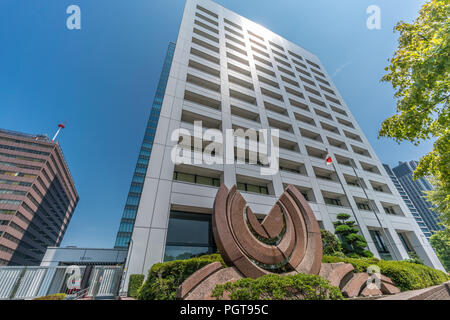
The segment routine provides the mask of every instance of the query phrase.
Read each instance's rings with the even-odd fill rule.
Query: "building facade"
[[[418,161],[413,160],[406,162],[400,162],[398,166],[394,167],[392,170],[405,191],[408,195],[422,219],[431,233],[435,231],[442,230],[443,226],[439,225],[439,214],[432,210],[432,204],[425,199],[425,192],[432,190],[433,186],[431,184],[426,178],[419,178],[415,180],[413,178],[413,174],[418,165]]]
[[[400,182],[390,166],[386,164],[382,164],[391,179],[395,187],[401,196],[404,201],[406,205],[417,222],[425,237],[429,240],[432,234],[430,230],[417,209]]]
[[[347,213],[351,215],[375,256],[399,260],[408,258],[408,251],[414,251],[430,266],[443,268],[426,239],[320,61],[315,55],[261,26],[209,0],[187,0],[177,40],[141,197],[134,224],[126,274],[145,274],[154,263],[210,253],[216,250],[211,230],[211,214],[218,187],[222,182],[228,187],[236,185],[252,210],[262,219],[270,210],[287,185],[291,184],[297,187],[307,199],[322,228],[333,231],[337,213]],[[279,171],[271,175],[261,175],[262,162],[255,164],[223,161],[225,164],[177,164],[172,160],[173,150],[180,140],[173,134],[177,129],[183,134],[197,130],[193,137],[194,147],[188,146],[195,158],[209,147],[204,145],[208,137],[223,149],[230,147],[210,137],[207,130],[212,129],[224,132],[228,129],[279,129]],[[195,121],[202,121],[202,132],[195,128]],[[332,157],[333,165],[328,167],[326,163],[327,154]],[[245,159],[251,154],[245,145]]]
[[[45,253],[48,246],[58,246],[62,240],[79,199],[74,183],[60,147],[57,143],[51,143],[46,136],[30,135],[4,130],[0,130],[0,265],[39,265]]]

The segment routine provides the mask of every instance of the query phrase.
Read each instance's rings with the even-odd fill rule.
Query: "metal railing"
[[[113,298],[118,295],[119,286],[123,269],[121,266],[75,266],[53,267],[38,267],[9,266],[5,267],[0,267],[0,300],[10,300],[31,299],[58,293],[65,293],[67,299],[78,299],[82,297],[90,299],[104,299]]]

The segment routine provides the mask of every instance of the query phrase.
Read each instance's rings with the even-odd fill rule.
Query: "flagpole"
[[[346,192],[345,191],[344,186],[342,182],[337,173],[336,167],[335,166],[334,161],[330,160],[332,161],[330,162],[333,166],[335,172],[339,182],[343,190],[345,196],[352,212],[355,219],[359,227],[360,225],[360,224],[357,217],[355,212],[352,206],[351,205],[350,201]],[[330,153],[327,147],[326,148],[327,154],[330,155]],[[325,160],[328,162],[328,159]]]

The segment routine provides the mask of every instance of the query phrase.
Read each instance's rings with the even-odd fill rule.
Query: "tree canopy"
[[[390,82],[394,88],[397,101],[397,107],[396,114],[384,121],[379,132],[379,137],[389,137],[399,142],[406,140],[416,144],[428,139],[435,139],[432,151],[420,159],[419,165],[415,172],[415,177],[433,176],[436,184],[436,191],[428,196],[430,200],[441,209],[440,213],[449,216],[450,212],[450,113],[449,109],[450,87],[449,73],[450,69],[450,48],[449,44],[450,32],[450,2],[446,0],[432,0],[422,6],[417,19],[413,23],[399,22],[394,29],[400,33],[398,48],[386,69],[387,73],[381,81]]]

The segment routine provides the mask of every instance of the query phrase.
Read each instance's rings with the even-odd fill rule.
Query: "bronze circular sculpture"
[[[230,190],[222,183],[215,200],[212,221],[213,233],[216,244],[223,258],[228,265],[233,265],[246,277],[257,278],[263,275],[275,272],[284,274],[299,273],[318,274],[321,266],[322,252],[322,245],[319,225],[309,205],[301,193],[292,185],[288,186],[261,224],[235,186]]]

